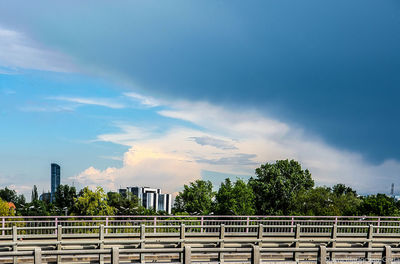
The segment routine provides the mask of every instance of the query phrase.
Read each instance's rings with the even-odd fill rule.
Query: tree
[[[128,193],[125,198],[120,194],[116,192],[108,192],[107,195],[107,202],[108,204],[116,209],[116,215],[135,215],[139,214],[143,210],[139,203],[138,196],[134,195]]]
[[[363,215],[380,216],[398,216],[400,213],[396,200],[392,197],[390,197],[384,194],[379,194],[375,195],[371,195],[364,197],[363,198],[361,203],[359,207],[359,214]]]
[[[297,161],[279,160],[272,164],[267,163],[256,169],[256,178],[250,178],[249,183],[253,190],[255,195],[256,214],[274,214],[278,215],[287,214],[292,211],[292,209],[295,204],[295,199],[300,192],[311,189],[314,185],[314,182],[309,171],[307,170],[302,170],[301,166]]]
[[[25,198],[22,194],[18,196],[15,190],[8,189],[7,187],[3,189],[0,189],[0,197],[3,201],[10,202],[11,202],[16,206],[17,210],[18,210],[25,205],[26,201],[25,202]]]
[[[11,202],[15,203],[18,197],[15,191],[15,190],[8,189],[6,186],[4,189],[0,189],[0,198],[4,201]]]
[[[115,209],[107,204],[107,196],[104,191],[101,187],[97,187],[95,191],[90,190],[88,187],[86,187],[80,191],[79,197],[74,199],[75,203],[73,209],[74,214],[81,215],[95,216],[106,215],[114,215]]]
[[[39,197],[38,194],[37,186],[35,184],[33,187],[31,198],[31,202],[38,200]]]
[[[174,207],[176,212],[186,212],[192,214],[196,214],[205,215],[210,214],[213,210],[213,199],[215,194],[212,190],[213,187],[211,181],[197,180],[195,182],[191,182],[190,185],[184,185],[184,190],[178,194],[176,198]]]
[[[56,191],[55,196],[54,204],[58,213],[60,214],[66,211],[67,212],[71,212],[73,208],[77,196],[75,187],[71,187],[67,185],[59,185]]]
[[[50,215],[53,210],[53,205],[51,204],[47,204],[44,202],[37,199],[30,203],[24,204],[26,205],[19,210],[19,211],[21,215],[28,216],[46,216]]]
[[[300,192],[296,198],[295,206],[290,214],[297,215],[307,215],[311,216],[330,215],[340,215],[340,211],[335,205],[332,200],[332,193],[330,188],[326,187],[317,187],[312,189],[311,189]]]
[[[346,186],[347,185],[341,184],[340,183],[335,185],[332,188],[333,193],[337,196],[348,195],[346,194],[351,194],[355,196],[357,196],[357,192],[350,187]]]
[[[348,216],[358,215],[358,209],[361,203],[361,199],[362,198],[358,197],[357,192],[350,187],[348,187],[343,184],[338,184],[332,187],[332,193],[331,197],[334,204],[336,208],[337,207],[339,211],[339,215]]]
[[[342,184],[338,184],[332,187],[334,188],[324,187],[318,187],[300,192],[295,200],[295,206],[290,214],[299,215],[357,215],[357,210],[360,203],[360,198],[358,198],[356,192],[349,187]]]
[[[253,190],[250,186],[243,181],[244,180],[239,179],[233,184],[228,177],[221,185],[216,195],[215,213],[219,215],[251,215],[255,213],[254,201],[255,197]]]
[[[4,201],[4,200],[0,198],[0,216],[14,216],[15,214],[15,210],[16,208],[12,205],[15,205],[11,202]]]

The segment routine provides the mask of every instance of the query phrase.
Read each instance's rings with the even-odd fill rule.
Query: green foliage
[[[184,190],[178,194],[175,200],[175,205],[174,205],[176,212],[186,212],[192,214],[205,215],[210,214],[213,210],[213,199],[215,194],[212,190],[213,187],[211,181],[197,180],[194,182],[190,183],[190,185],[184,185]]]
[[[253,189],[255,196],[256,213],[262,215],[278,215],[289,214],[296,203],[295,198],[302,192],[310,189],[314,186],[314,182],[309,171],[307,170],[302,170],[301,166],[297,161],[279,160],[272,164],[267,163],[256,169],[256,178],[252,177],[249,181],[249,184]]]
[[[17,195],[16,191],[14,190],[8,189],[7,187],[3,189],[0,189],[0,198],[4,201],[9,202],[13,202],[17,209],[17,214],[19,210],[19,209],[23,207],[25,204],[26,203],[25,198],[23,195]]]
[[[121,196],[119,193],[115,192],[108,192],[107,195],[107,202],[109,206],[114,207],[116,211],[115,215],[136,215],[141,214],[142,210],[142,206],[139,206],[139,201],[137,196],[128,194],[126,197]]]
[[[59,185],[56,191],[54,205],[56,209],[58,214],[63,214],[65,211],[70,212],[73,210],[74,203],[77,196],[75,187],[71,187],[67,185]]]
[[[331,195],[333,203],[334,203],[335,207],[339,209],[339,215],[347,216],[351,216],[358,215],[358,207],[359,207],[361,203],[361,199],[357,194],[355,190],[342,184],[338,184],[334,186],[333,185],[332,191],[332,195]]]
[[[296,201],[291,213],[295,215],[315,215],[319,216],[326,215],[357,215],[357,209],[361,202],[361,199],[357,197],[356,192],[342,184],[337,184],[333,188],[323,187],[318,187],[300,192],[295,200]]]
[[[399,204],[395,199],[384,194],[378,194],[376,195],[370,195],[363,198],[358,210],[360,215],[381,216],[396,216],[400,215]]]
[[[14,216],[15,214],[15,210],[12,206],[11,208],[8,202],[3,200],[4,199],[0,199],[0,216]]]
[[[107,196],[104,191],[101,187],[97,187],[95,191],[90,190],[88,187],[86,187],[80,191],[79,197],[74,199],[75,203],[73,209],[73,214],[78,215],[96,216],[105,215],[114,215],[116,209],[107,204]]]
[[[251,187],[246,183],[243,180],[239,179],[233,184],[228,177],[221,185],[216,195],[215,214],[220,215],[252,215],[255,213],[255,209],[254,204],[255,196]]]
[[[28,216],[48,216],[54,213],[54,206],[51,204],[47,204],[44,202],[37,199],[29,203],[25,204],[20,210],[21,215]]]
[[[296,204],[293,208],[292,214],[296,215],[338,215],[338,209],[334,205],[331,198],[331,192],[330,188],[324,187],[318,187],[316,188],[310,189],[299,193],[296,200]]]
[[[352,195],[357,196],[357,192],[350,187],[346,186],[343,184],[337,184],[332,187],[332,189],[333,193],[337,196],[348,195],[348,194]]]

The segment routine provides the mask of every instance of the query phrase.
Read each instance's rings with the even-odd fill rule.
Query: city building
[[[51,197],[50,201],[53,202],[55,199],[55,194],[57,189],[60,184],[60,167],[58,164],[52,163],[51,166]]]
[[[147,209],[153,209],[156,211],[164,211],[168,214],[171,214],[172,202],[172,198],[171,194],[165,194],[161,193],[161,189],[157,188],[158,189],[146,187],[128,187],[123,189],[119,189],[119,192],[122,196],[126,197],[128,194],[137,196],[141,204]]]

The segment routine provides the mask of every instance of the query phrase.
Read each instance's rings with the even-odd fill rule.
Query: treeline
[[[48,196],[40,201],[36,186],[33,187],[32,194],[32,201],[28,203],[23,195],[18,196],[16,192],[7,188],[0,190],[0,216],[12,216],[16,215],[25,216],[78,215],[94,216],[107,215],[155,215],[154,210],[149,210],[141,206],[137,197],[128,193],[126,197],[122,196],[118,193],[114,192],[105,193],[101,187],[97,187],[95,191],[86,187],[77,192],[75,187],[64,185],[60,185],[57,189],[54,201],[51,203]],[[156,214],[162,214],[161,211]]]
[[[384,194],[361,196],[353,189],[342,184],[337,184],[332,187],[316,187],[309,171],[303,170],[298,162],[293,160],[281,160],[265,164],[255,170],[255,176],[246,181],[239,179],[231,181],[228,177],[215,192],[211,181],[198,180],[184,186],[182,191],[176,197],[172,214],[213,215],[332,215],[354,216],[359,215],[400,216],[400,202]],[[115,192],[105,193],[101,186],[92,191],[87,187],[77,192],[75,188],[67,185],[60,185],[56,192],[54,201],[50,202],[49,197],[40,200],[36,186],[32,189],[32,201],[28,203],[23,195],[19,195],[13,190],[6,188],[0,190],[0,215],[42,216],[59,215],[87,215],[91,216],[108,215],[147,215],[166,214],[162,212],[156,212],[143,207],[137,197],[128,193],[125,197]]]
[[[220,186],[217,191],[213,191],[213,187],[210,181],[197,180],[184,187],[175,200],[174,212],[185,212],[189,214],[202,215],[214,214],[219,215],[299,215],[320,216],[324,215],[351,216],[377,215],[382,216],[400,216],[400,202],[393,198],[384,194],[361,196],[353,189],[343,184],[337,184],[332,187],[316,187],[309,171],[303,170],[298,162],[293,160],[280,160],[275,163],[263,165],[255,170],[255,177],[251,177],[247,182],[239,179],[234,182],[227,178]]]

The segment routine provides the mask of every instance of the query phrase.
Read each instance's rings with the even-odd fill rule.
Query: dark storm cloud
[[[322,136],[327,141],[341,147],[358,151],[377,162],[387,158],[400,158],[400,125],[397,121],[400,110],[398,103],[400,80],[400,5],[398,1],[347,0],[329,1],[237,1],[140,1],[117,3],[94,1],[60,3],[51,1],[22,3],[18,1],[0,3],[0,23],[22,30],[42,42],[76,58],[81,62],[129,79],[153,95],[196,100],[204,100],[236,107],[253,107],[272,114],[276,117],[299,125]]]

